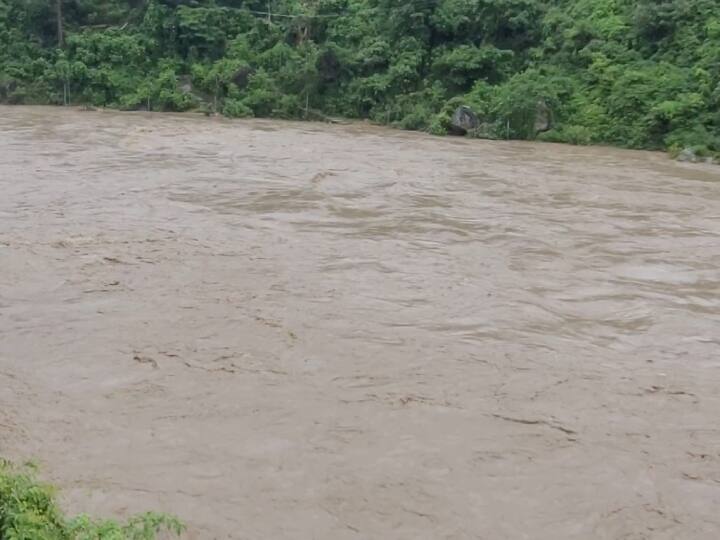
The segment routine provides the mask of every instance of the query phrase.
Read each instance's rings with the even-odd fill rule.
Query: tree
[[[64,36],[63,17],[62,0],[55,0],[56,8],[56,12],[57,34],[57,39],[58,47],[61,48],[64,46]]]

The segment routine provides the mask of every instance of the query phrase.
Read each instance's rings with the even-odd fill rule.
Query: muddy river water
[[[38,461],[45,478],[59,485],[66,510],[118,517],[149,509],[175,513],[189,525],[187,539],[550,539],[717,539],[720,529],[720,167],[674,163],[661,154],[543,144],[438,138],[359,125],[342,126],[21,107],[0,109],[0,456]]]

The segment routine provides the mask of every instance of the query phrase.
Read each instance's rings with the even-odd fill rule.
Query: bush
[[[401,119],[398,125],[403,129],[408,130],[425,130],[429,124],[429,118],[427,112],[421,109],[412,112]]]
[[[696,126],[691,128],[679,129],[672,132],[665,137],[665,144],[672,155],[676,155],[684,149],[692,150],[695,155],[702,157],[720,156],[720,136],[713,136],[704,126]]]
[[[593,131],[589,128],[584,126],[571,125],[551,130],[545,133],[539,134],[537,139],[548,142],[557,142],[578,145],[587,145],[593,143]]]
[[[162,514],[148,513],[130,518],[126,523],[120,523],[113,520],[96,520],[84,515],[69,519],[62,513],[57,504],[54,489],[37,481],[34,468],[30,465],[20,468],[14,466],[8,462],[0,460],[0,539],[5,540],[155,540],[162,531],[179,536],[185,528],[175,517]]]
[[[253,111],[241,101],[236,99],[226,99],[223,106],[222,113],[225,116],[232,118],[246,118],[254,116]]]

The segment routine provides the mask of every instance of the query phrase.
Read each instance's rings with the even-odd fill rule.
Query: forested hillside
[[[465,105],[478,117],[469,130],[470,135],[494,138],[537,138],[575,143],[604,143],[639,148],[693,149],[699,156],[720,152],[720,0],[0,0],[0,102],[14,103],[88,104],[126,109],[174,110],[205,109],[233,117],[262,116],[300,118],[324,115],[360,118],[440,134],[451,131],[451,119],[458,106]]]

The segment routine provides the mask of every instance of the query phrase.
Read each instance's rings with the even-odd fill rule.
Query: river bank
[[[325,115],[318,111],[311,111],[305,119],[287,119],[281,120],[269,118],[244,119],[244,121],[254,120],[296,123],[303,122],[351,126],[349,125],[370,126],[405,131],[445,138],[461,138],[473,140],[502,141],[510,142],[510,139],[491,139],[471,134],[459,137],[451,134],[433,134],[426,131],[409,130],[399,126],[372,122],[367,119],[358,119],[330,116]],[[696,163],[714,165],[719,163],[717,156],[698,153],[691,147],[674,151],[652,150],[638,150],[600,144],[571,144],[567,142],[557,142],[540,139],[536,140],[511,139],[515,142],[524,142],[538,144],[563,145],[623,150],[665,153],[668,157],[679,162]],[[81,112],[104,112],[130,114],[160,114],[202,116],[213,118],[220,118],[230,121],[243,121],[243,119],[235,119],[226,117],[219,113],[201,109],[196,109],[178,113],[141,110],[122,110],[76,104],[62,107]],[[54,105],[33,105],[32,107],[58,107]],[[23,106],[23,105],[0,105],[0,107]]]

